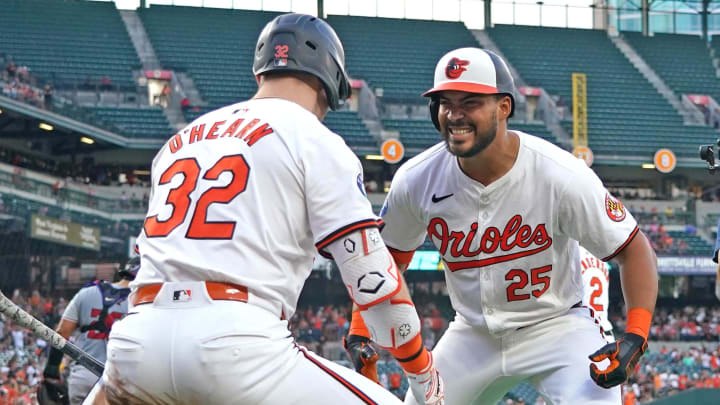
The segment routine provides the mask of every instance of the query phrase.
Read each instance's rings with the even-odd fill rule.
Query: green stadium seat
[[[622,32],[623,36],[661,78],[678,94],[707,94],[713,96],[716,100],[720,100],[720,81],[717,77],[707,45],[700,36],[694,35],[666,34],[656,34],[651,37],[643,37],[641,33],[633,32]],[[678,63],[678,61],[692,61],[692,63]]]
[[[192,77],[196,86],[209,105],[196,111],[185,111],[186,121],[191,122],[207,111],[252,97],[257,88],[252,72],[253,51],[257,37],[266,23],[279,14],[273,12],[166,6],[155,5],[138,11],[159,58],[165,67],[186,72]],[[343,137],[350,147],[378,147],[358,114],[350,111],[329,112],[325,122],[328,127]]]
[[[168,139],[173,133],[173,129],[171,128],[167,119],[160,108],[131,108],[109,107],[90,107],[89,110],[103,122],[109,124],[118,128],[131,137]]]
[[[566,105],[572,105],[571,74],[576,72],[585,73],[587,77],[588,133],[589,144],[595,155],[616,156],[642,156],[650,160],[658,149],[665,147],[670,149],[680,158],[697,158],[697,145],[713,143],[717,135],[713,128],[683,125],[683,119],[612,43],[604,31],[595,30],[499,25],[487,30],[490,36],[518,71],[528,85],[543,87],[548,93],[562,97]],[[572,134],[572,122],[570,117],[561,124],[565,130]]]
[[[4,54],[20,65],[27,65],[33,75],[53,84],[57,87],[71,86],[83,83],[88,77],[97,82],[106,75],[117,87],[135,89],[131,70],[140,68],[141,64],[118,12],[113,2],[72,2],[53,0],[3,0],[0,16],[0,54]]]

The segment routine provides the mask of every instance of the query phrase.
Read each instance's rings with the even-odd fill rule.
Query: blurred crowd
[[[684,308],[678,309],[657,308],[654,314],[653,321],[650,332],[650,339],[655,340],[672,341],[676,340],[689,341],[720,341],[720,307],[711,307],[713,308],[688,306]]]
[[[715,388],[720,389],[720,349],[717,343],[708,346],[702,345],[695,347],[691,347],[687,350],[669,349],[664,346],[657,352],[650,352],[646,353],[636,367],[635,372],[624,387],[624,405],[634,405],[647,402],[657,398],[670,396],[683,391],[695,388]]]
[[[18,151],[0,147],[0,161],[19,167],[37,171],[62,178],[64,182],[70,182],[78,184],[85,184],[115,186],[125,185],[145,188],[149,187],[149,176],[145,175],[139,176],[134,173],[139,167],[116,165],[100,165],[90,162],[64,162],[52,159],[46,159]]]
[[[663,224],[657,222],[641,223],[641,228],[650,242],[652,247],[657,254],[664,255],[686,255],[690,247],[686,239],[681,237],[675,238],[666,230]],[[696,229],[692,224],[685,227],[684,233],[689,236],[695,234]]]
[[[17,65],[12,59],[4,58],[5,62],[0,77],[2,84],[2,94],[7,97],[45,109],[51,109],[54,89],[49,83],[41,87],[37,87],[37,81],[31,73],[29,67],[22,65]]]
[[[720,349],[717,344],[720,339],[720,307],[688,307],[673,309],[660,308],[656,309],[650,336],[650,341],[703,341],[698,346],[685,350],[663,348],[659,353],[650,351],[642,358],[637,368],[637,372],[624,389],[626,395],[624,405],[636,405],[692,388],[720,388]],[[320,355],[350,366],[342,345],[342,337],[346,335],[349,325],[350,304],[339,306],[334,305],[299,309],[290,321],[291,329],[297,341]],[[447,327],[451,317],[445,315],[434,302],[416,302],[423,326],[423,338],[427,347],[433,347]],[[377,368],[382,386],[402,398],[407,388],[402,371],[386,350],[378,350],[382,361],[389,365]],[[528,403],[517,397],[504,398],[504,405],[542,405],[546,402],[538,396]],[[611,318],[617,332],[625,329],[625,320],[619,313]]]
[[[37,405],[36,391],[48,353],[48,343],[36,337],[25,329],[13,323],[11,319],[0,315],[0,405]],[[29,294],[16,290],[8,296],[11,300],[25,310],[46,324],[54,327],[58,321],[67,304],[67,300],[62,298],[56,300],[44,297],[36,290]]]
[[[624,405],[635,405],[694,388],[720,388],[720,349],[717,343],[720,338],[720,307],[688,307],[673,309],[660,308],[656,310],[650,337],[650,341],[690,340],[699,342],[685,350],[664,346],[658,351],[649,350],[637,366],[635,374],[624,387]],[[0,405],[36,405],[35,394],[48,353],[48,344],[6,318],[0,315]],[[298,343],[331,360],[351,367],[341,340],[347,333],[350,323],[351,303],[300,307],[289,321],[291,332]],[[30,293],[15,290],[9,297],[17,304],[47,325],[55,327],[68,302],[68,297],[45,297],[36,290]],[[443,303],[433,302],[432,295],[420,293],[416,303],[423,326],[423,338],[427,347],[433,347],[448,325],[451,317],[444,309]],[[408,386],[401,368],[386,350],[377,349],[380,355],[379,378],[383,386],[402,398]],[[514,395],[503,400],[504,405],[541,405],[546,403],[540,398],[529,398],[527,403]],[[624,319],[617,315],[612,318],[618,331],[624,329]]]

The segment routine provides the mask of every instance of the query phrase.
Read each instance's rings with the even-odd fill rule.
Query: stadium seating
[[[382,122],[384,128],[388,130],[394,130],[399,131],[401,141],[406,148],[420,148],[425,149],[435,144],[441,140],[440,135],[429,119],[418,120],[408,119],[384,119]]]
[[[325,117],[324,124],[334,132],[342,136],[350,147],[365,147],[377,149],[378,145],[369,133],[367,128],[358,114],[352,111],[332,111]]]
[[[130,220],[114,221],[101,217],[77,211],[73,211],[64,209],[59,206],[48,205],[4,192],[1,196],[4,213],[25,219],[29,224],[31,215],[36,214],[99,228],[101,232],[101,236],[111,236],[125,241],[130,236],[137,236],[142,226],[142,220]]]
[[[357,151],[358,148],[373,149],[378,149],[377,143],[371,135],[359,115],[353,111],[330,111],[323,122],[329,129],[343,137],[346,142],[349,146]],[[198,111],[187,111],[185,115],[187,122],[191,122],[208,111],[208,109],[202,109]]]
[[[572,105],[571,73],[580,72],[587,74],[589,144],[596,156],[648,156],[648,161],[659,148],[666,147],[674,151],[677,156],[697,158],[697,145],[712,143],[717,136],[711,128],[687,126],[683,125],[682,118],[671,106],[631,64],[607,37],[605,31],[593,30],[501,25],[488,29],[489,34],[528,85],[544,87],[550,94],[561,96],[565,105]],[[563,126],[572,134],[572,121],[565,121]]]
[[[88,107],[92,112],[103,121],[121,129],[125,133],[132,137],[145,138],[154,138],[167,139],[173,134],[173,130],[170,126],[167,119],[160,108],[131,108],[109,107]]]
[[[3,0],[0,16],[0,52],[15,61],[17,65],[28,66],[32,74],[59,87],[83,83],[88,77],[96,83],[103,77],[108,77],[114,85],[126,88],[134,88],[132,70],[140,67],[140,62],[117,10],[112,2],[90,2],[84,1],[72,2],[52,0]]]
[[[700,36],[694,35],[664,34],[656,34],[651,37],[644,37],[638,32],[622,32],[623,36],[661,78],[678,94],[708,94],[720,101],[720,81],[717,77],[708,48]],[[678,63],[678,61],[692,61],[692,63]]]
[[[148,8],[137,10],[158,57],[165,68],[188,72],[204,98],[214,107],[225,105],[249,98],[256,89],[256,83],[252,73],[252,67],[255,42],[263,26],[278,13],[257,11],[152,5]]]
[[[685,240],[688,245],[688,250],[683,254],[690,256],[706,256],[713,252],[713,247],[710,245],[699,236],[694,234],[690,234],[683,231],[668,231],[668,233],[674,240],[674,245],[677,245],[679,240]]]
[[[425,149],[435,144],[441,140],[441,136],[435,128],[429,119],[418,120],[410,119],[386,119],[381,121],[385,129],[399,131],[401,140],[406,148],[420,148]],[[551,142],[555,142],[555,138],[547,128],[541,124],[526,124],[514,123],[511,118],[509,125],[509,129],[513,129],[531,134],[547,140]]]
[[[384,99],[417,102],[423,101],[420,94],[432,86],[434,69],[438,59],[449,50],[466,46],[479,46],[471,33],[462,22],[448,22],[332,15],[326,19],[334,27],[344,44],[348,71],[353,78],[366,80],[370,86],[377,89],[382,87]]]
[[[185,111],[185,117],[189,123],[211,109],[250,98],[258,88],[252,73],[252,66],[254,47],[257,37],[264,25],[278,14],[273,12],[165,6],[154,5],[150,8],[138,10],[159,58],[165,67],[188,72],[192,77],[195,84],[209,105],[196,111]],[[341,135],[351,147],[378,147],[357,114],[349,111],[330,112],[325,123],[333,130]]]

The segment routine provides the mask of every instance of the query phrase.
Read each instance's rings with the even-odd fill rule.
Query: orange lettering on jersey
[[[253,119],[236,134],[235,137],[242,138],[246,135],[248,131],[256,125],[260,120],[258,119]]]
[[[195,141],[199,141],[203,139],[203,131],[204,133],[205,124],[200,124],[202,125],[197,125],[192,128],[191,131],[190,136],[189,143],[194,143]]]
[[[180,135],[181,134],[175,134],[177,135],[173,136],[169,142],[169,146],[171,153],[176,153],[183,146],[182,139]]]
[[[248,146],[251,146],[259,140],[265,136],[274,132],[274,130],[266,123],[256,129],[243,139],[247,142]]]
[[[205,138],[206,139],[214,139],[218,138],[216,133],[218,129],[219,126],[224,124],[226,121],[222,120],[224,121],[219,121],[214,123]]]
[[[239,119],[238,119],[227,128],[221,136],[221,137],[232,136],[237,129],[242,123],[245,119],[241,118]]]
[[[446,222],[443,218],[433,218],[428,225],[427,234],[443,256],[448,254],[454,258],[474,258],[482,254],[493,255],[499,250],[504,253],[518,246],[523,250],[507,254],[500,254],[478,260],[462,261],[446,261],[448,268],[452,271],[470,268],[476,268],[509,261],[539,253],[549,248],[552,243],[552,239],[548,234],[544,224],[538,224],[534,230],[528,225],[524,224],[520,215],[515,215],[508,222],[501,233],[499,229],[495,227],[486,228],[480,239],[479,247],[474,251],[470,251],[470,246],[475,238],[478,227],[478,223],[473,223],[467,235],[461,231],[450,231]]]

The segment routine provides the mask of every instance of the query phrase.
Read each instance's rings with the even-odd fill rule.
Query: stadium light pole
[[[539,19],[539,23],[538,25],[542,27],[542,7],[544,3],[543,1],[536,1],[536,3],[538,6]]]
[[[491,15],[492,13],[491,0],[484,0],[484,26],[486,29],[492,26],[492,20]]]
[[[703,0],[702,3],[701,21],[702,31],[702,36],[703,40],[708,41],[708,24],[709,6],[710,0]]]

